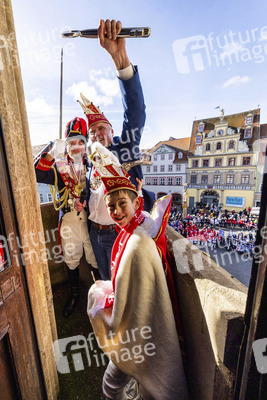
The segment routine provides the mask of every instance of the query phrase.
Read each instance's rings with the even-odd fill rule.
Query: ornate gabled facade
[[[201,201],[203,205],[210,204],[215,204],[227,209],[233,209],[240,210],[246,207],[253,207],[257,203],[259,196],[255,192],[258,186],[258,172],[257,165],[259,148],[260,132],[260,109],[256,109],[251,111],[225,116],[222,108],[220,117],[194,121],[193,126],[188,161],[188,207],[196,206]]]
[[[178,139],[170,138],[170,140],[160,142],[151,149],[146,152],[142,158],[147,160],[143,164],[144,188],[154,192],[157,198],[167,194],[172,194],[173,198],[173,205],[182,205],[183,189],[184,183],[186,182],[187,162],[187,157],[190,139],[191,138]]]

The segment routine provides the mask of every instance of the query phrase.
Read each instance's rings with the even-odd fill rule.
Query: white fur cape
[[[115,296],[113,306],[94,312],[105,293],[112,291],[111,281],[99,281],[91,287],[88,296],[88,314],[96,337],[101,348],[120,370],[135,378],[155,400],[184,400],[189,399],[173,312],[162,264],[154,241],[150,236],[153,229],[153,219],[147,215],[143,225],[137,227],[129,239],[120,263],[115,283]]]

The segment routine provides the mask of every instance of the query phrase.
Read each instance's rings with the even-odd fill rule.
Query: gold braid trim
[[[54,190],[52,185],[49,185],[50,190],[53,197],[53,204],[56,211],[58,211],[64,207],[68,206],[67,205],[68,198],[69,194],[67,189],[65,185],[61,190],[58,190],[58,178],[56,170],[53,164],[52,167],[54,171],[55,179]],[[58,199],[57,198],[57,193],[61,193],[63,192],[62,196]],[[58,207],[57,206],[58,201],[63,203]]]

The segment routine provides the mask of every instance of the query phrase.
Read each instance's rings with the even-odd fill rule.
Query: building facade
[[[53,200],[53,198],[50,190],[49,185],[42,183],[37,183],[37,187],[39,196],[40,203],[52,202]]]
[[[259,186],[257,166],[260,142],[260,109],[250,111],[227,116],[225,116],[222,109],[220,117],[194,121],[193,125],[188,162],[188,207],[211,205],[221,206],[225,209],[235,209],[239,211],[246,208],[255,206],[257,201],[255,193]]]
[[[183,194],[183,188],[187,178],[187,158],[190,140],[190,138],[176,139],[170,138],[170,140],[160,142],[151,149],[145,152],[144,156],[146,161],[142,166],[144,178],[144,188],[155,193],[157,199],[168,194],[172,194],[173,198],[173,205],[181,207]]]
[[[53,200],[52,195],[50,190],[49,185],[42,183],[37,183],[37,187],[39,198],[40,203],[45,203],[54,201]],[[38,154],[48,145],[46,144],[42,145],[40,145],[32,146],[32,150],[34,159],[38,156]]]

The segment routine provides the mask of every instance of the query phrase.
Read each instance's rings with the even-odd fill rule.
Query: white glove
[[[60,156],[62,156],[65,152],[66,147],[66,143],[65,140],[61,139],[56,139],[52,148],[48,153],[49,155],[55,159],[56,159]]]
[[[113,292],[112,282],[110,280],[106,281],[103,281],[99,280],[94,283],[89,290],[88,297],[87,312],[88,316],[94,318],[97,313],[99,310],[104,308],[105,307],[106,299],[107,296],[112,294]]]

